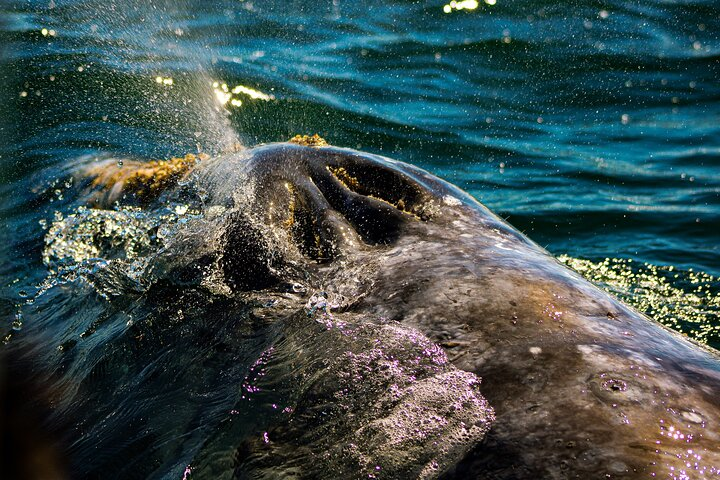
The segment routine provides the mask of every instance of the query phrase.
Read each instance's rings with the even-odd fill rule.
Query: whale
[[[64,435],[72,471],[79,478],[438,478],[450,479],[585,478],[720,478],[720,355],[648,318],[581,277],[461,189],[415,166],[378,155],[329,145],[318,137],[299,137],[292,141],[262,145],[213,157],[193,156],[157,163],[107,161],[84,168],[75,187],[87,206],[56,220],[48,231],[43,257],[48,269],[62,279],[49,284],[25,311],[28,335],[58,391],[53,415],[75,425]]]

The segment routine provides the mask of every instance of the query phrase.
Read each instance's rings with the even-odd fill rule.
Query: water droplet
[[[21,312],[17,312],[19,313],[16,313],[14,321],[12,323],[11,327],[13,331],[20,331],[22,328],[23,321],[23,317]]]

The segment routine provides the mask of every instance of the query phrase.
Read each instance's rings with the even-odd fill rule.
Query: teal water
[[[0,335],[12,343],[15,333],[28,330],[49,340],[37,357],[75,382],[79,403],[60,406],[58,415],[84,413],[87,423],[72,448],[86,478],[185,478],[189,467],[213,469],[229,435],[252,434],[268,418],[250,408],[232,425],[240,401],[235,396],[268,360],[274,340],[282,352],[275,368],[286,368],[281,358],[294,358],[307,331],[270,327],[251,315],[249,304],[219,303],[198,291],[180,292],[179,297],[148,297],[117,281],[102,260],[55,275],[43,261],[63,220],[85,204],[72,178],[79,165],[98,159],[162,159],[189,153],[217,154],[244,145],[286,140],[296,134],[317,133],[333,144],[377,153],[418,165],[464,189],[573,268],[643,312],[700,341],[720,349],[720,6],[715,0],[644,1],[536,0],[463,2],[429,1],[326,1],[0,0]],[[158,226],[141,214],[125,211],[114,213],[80,212],[75,218],[117,222],[125,232]],[[105,286],[120,294],[111,301],[102,296]]]

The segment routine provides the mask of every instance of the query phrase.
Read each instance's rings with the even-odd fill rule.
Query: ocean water
[[[7,339],[33,322],[32,302],[43,303],[43,291],[54,284],[42,255],[52,223],[85,204],[74,189],[71,172],[95,159],[162,159],[189,153],[218,154],[245,145],[287,140],[296,134],[319,134],[333,144],[377,153],[420,166],[464,189],[564,262],[642,311],[700,341],[720,349],[720,4],[714,0],[599,0],[371,1],[0,0],[0,333]],[[81,304],[59,306],[57,316],[42,317],[51,326],[77,314]]]
[[[637,297],[637,281],[612,281],[597,264],[631,261],[630,277],[644,268],[672,268],[669,275],[655,275],[640,293],[648,290],[655,297],[647,311],[697,338],[718,346],[718,281],[720,264],[720,8],[715,1],[512,1],[447,3],[439,1],[304,2],[300,1],[1,1],[0,6],[0,182],[2,312],[11,319],[25,291],[46,276],[40,253],[45,232],[37,221],[52,220],[55,211],[68,211],[80,201],[62,193],[69,170],[88,157],[165,158],[190,152],[222,153],[236,143],[247,145],[285,140],[298,133],[318,133],[332,143],[378,153],[418,165],[460,186],[554,254],[595,262],[586,272],[627,298]],[[673,314],[673,307],[684,302],[687,313]],[[666,301],[668,287],[676,297]]]

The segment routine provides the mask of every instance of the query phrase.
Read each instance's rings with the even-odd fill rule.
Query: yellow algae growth
[[[328,170],[336,176],[336,178],[348,188],[354,191],[361,189],[360,184],[358,180],[347,172],[347,170],[343,167],[333,167],[327,166]]]
[[[295,224],[296,198],[296,192],[294,186],[288,183],[285,183],[285,186],[288,191],[290,195],[290,200],[288,206],[288,218],[283,223],[285,227],[290,228]]]
[[[354,176],[343,167],[331,166],[326,166],[327,170],[334,175],[337,180],[350,190],[354,192],[368,197],[392,206],[404,213],[412,216],[419,220],[427,220],[437,214],[437,210],[431,203],[421,202],[406,202],[405,197],[396,198],[392,195],[382,194],[390,192],[381,192],[377,188],[370,185],[363,185],[358,178]]]
[[[329,145],[325,140],[317,134],[311,136],[307,135],[296,135],[289,140],[288,141],[289,143],[293,143],[304,146],[313,147],[321,147]]]

